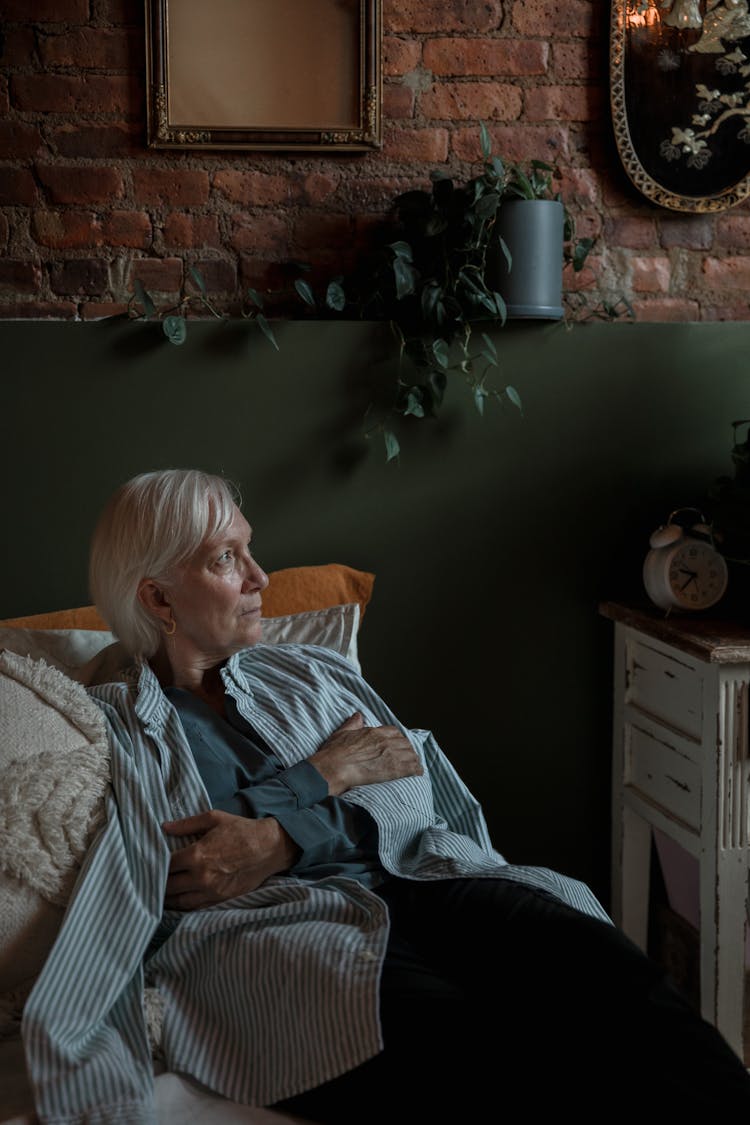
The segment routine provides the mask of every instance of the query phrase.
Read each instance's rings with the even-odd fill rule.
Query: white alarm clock
[[[688,528],[672,521],[682,512],[690,512],[694,509],[679,509],[671,514],[668,523],[657,529],[650,537],[650,549],[644,561],[643,580],[648,596],[655,605],[664,610],[699,611],[712,607],[723,597],[728,585],[728,569],[724,558],[716,548],[711,528],[701,515],[701,520]]]

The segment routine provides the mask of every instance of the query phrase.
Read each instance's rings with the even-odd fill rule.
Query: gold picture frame
[[[747,0],[611,0],[610,51],[610,99],[616,146],[624,168],[633,185],[653,203],[672,210],[697,213],[719,212],[742,202],[750,193],[750,19]]]
[[[381,0],[210,0],[146,0],[147,110],[147,142],[150,148],[190,150],[218,149],[340,151],[368,151],[382,144]]]

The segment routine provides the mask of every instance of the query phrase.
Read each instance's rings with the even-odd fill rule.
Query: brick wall
[[[362,155],[164,152],[146,149],[143,4],[130,0],[0,0],[0,318],[94,319],[123,309],[137,276],[151,292],[168,298],[178,292],[187,263],[199,266],[217,307],[236,312],[241,288],[278,286],[281,262],[294,258],[310,261],[321,278],[345,270],[396,193],[427,184],[430,170],[438,165],[462,178],[475,173],[479,159],[478,120],[487,122],[498,155],[545,158],[561,168],[563,193],[580,233],[598,236],[589,265],[575,283],[595,294],[628,296],[640,320],[750,320],[750,213],[744,205],[714,216],[694,216],[658,209],[634,192],[622,171],[611,138],[607,89],[608,5],[601,0],[384,0],[384,144],[382,150]]]

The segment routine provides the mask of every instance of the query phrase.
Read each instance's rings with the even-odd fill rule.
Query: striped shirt
[[[166,837],[160,824],[208,809],[210,803],[177,714],[147,663],[129,671],[126,681],[90,689],[109,721],[113,777],[106,824],[86,857],[59,935],[25,1008],[22,1030],[39,1119],[57,1125],[155,1122],[151,1061],[143,1004],[144,984],[156,985],[165,1001],[162,1047],[168,1069],[186,1073],[227,1098],[250,1105],[269,1105],[322,1083],[360,1064],[382,1048],[378,1014],[378,982],[388,934],[387,908],[375,892],[341,875],[310,882],[290,875],[274,876],[253,892],[206,909],[182,913],[162,909],[171,849],[185,846],[186,838]],[[546,869],[512,866],[492,847],[482,811],[427,730],[405,731],[425,767],[424,775],[353,788],[345,796],[368,811],[378,826],[380,858],[385,870],[411,880],[462,876],[501,877],[544,889],[577,909],[608,921],[606,913],[585,885]],[[222,670],[225,691],[286,767],[305,759],[354,711],[361,710],[366,725],[402,725],[348,662],[328,649],[296,645],[259,645],[231,657]]]

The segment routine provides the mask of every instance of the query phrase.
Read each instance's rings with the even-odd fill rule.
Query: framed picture
[[[747,0],[611,0],[610,53],[610,87],[612,114],[616,143],[626,173],[641,193],[659,206],[686,212],[716,212],[735,205],[750,195],[750,18]]]
[[[381,145],[381,0],[209,0],[146,0],[147,88],[147,143],[152,148],[189,150],[220,149],[367,151]]]

